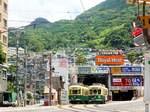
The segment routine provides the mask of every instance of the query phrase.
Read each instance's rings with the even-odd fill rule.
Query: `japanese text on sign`
[[[142,68],[140,67],[121,67],[121,72],[124,73],[141,73],[142,72]]]

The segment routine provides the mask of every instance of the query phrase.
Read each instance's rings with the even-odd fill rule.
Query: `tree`
[[[128,54],[126,55],[130,62],[133,64],[134,61],[138,58],[139,54],[135,52],[131,51],[133,52],[126,53]]]
[[[13,82],[8,81],[7,84],[7,90],[13,92],[15,92],[16,88],[14,84],[13,83]]]
[[[14,75],[16,71],[16,66],[14,65],[10,65],[8,69],[7,70],[10,75],[7,77],[7,82],[8,80],[7,86],[7,90],[13,92],[17,91],[16,90],[16,86],[14,85],[15,77]]]
[[[0,42],[0,64],[4,64],[2,63],[6,62],[6,57],[5,53],[4,53],[2,48],[2,44]]]
[[[33,98],[32,94],[31,93],[27,93],[27,98],[28,100],[32,100]]]
[[[85,64],[87,61],[85,56],[81,54],[79,54],[78,56],[77,54],[76,64],[81,65],[81,64]]]

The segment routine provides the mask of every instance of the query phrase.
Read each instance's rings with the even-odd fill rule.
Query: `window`
[[[8,8],[7,4],[5,2],[4,4],[4,11],[7,12]]]
[[[101,94],[101,89],[99,89],[98,92],[98,94]]]
[[[7,20],[5,19],[3,19],[4,23],[4,28],[7,28]]]
[[[80,89],[78,90],[74,90],[73,89],[72,94],[81,94],[81,90]]]
[[[7,43],[7,38],[4,34],[3,37],[3,43]]]

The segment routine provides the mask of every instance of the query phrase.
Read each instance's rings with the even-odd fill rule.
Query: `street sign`
[[[145,42],[143,34],[141,34],[133,38],[134,45],[137,46],[144,46],[145,44]]]
[[[134,86],[141,86],[141,79],[138,77],[134,78],[132,78],[133,87]]]

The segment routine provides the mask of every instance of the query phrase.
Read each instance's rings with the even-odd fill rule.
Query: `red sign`
[[[143,29],[141,28],[137,28],[132,32],[132,36],[136,37],[140,35],[141,33],[142,35]]]
[[[132,78],[113,78],[112,82],[112,86],[132,86],[133,85],[132,82]]]

